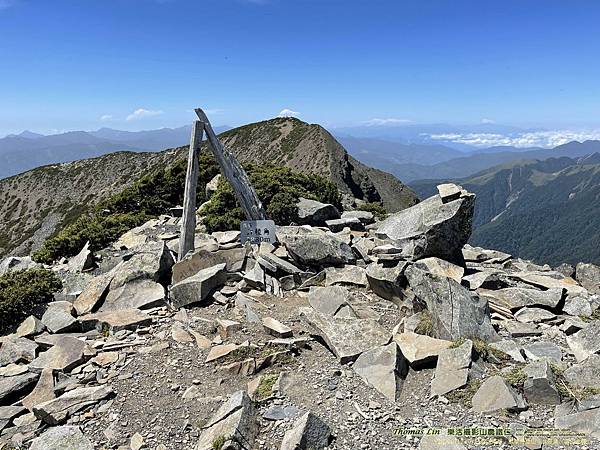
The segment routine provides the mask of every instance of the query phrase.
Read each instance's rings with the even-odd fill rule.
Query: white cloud
[[[139,108],[132,113],[127,116],[126,120],[129,121],[152,117],[164,114],[165,113],[161,110],[148,110],[143,108]]]
[[[108,114],[107,114],[100,116],[99,120],[103,122],[111,121],[113,118],[113,116]]]
[[[278,117],[296,117],[300,115],[300,112],[294,111],[290,109],[286,108],[283,109],[283,110],[279,112]]]
[[[395,118],[374,118],[363,122],[364,125],[369,126],[381,126],[396,125],[412,123],[411,120]]]
[[[495,124],[496,122],[495,120],[486,118],[482,118],[484,119],[481,119],[481,123],[484,124]]]
[[[503,146],[526,147],[544,147],[549,148],[558,146],[573,141],[600,140],[600,130],[586,130],[582,131],[564,130],[555,130],[553,131],[542,131],[530,132],[506,135],[495,133],[468,133],[462,134],[456,133],[436,134],[428,135],[432,140],[445,141],[479,147]]]

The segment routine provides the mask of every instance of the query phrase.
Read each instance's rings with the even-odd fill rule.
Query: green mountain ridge
[[[584,261],[600,264],[600,159],[600,153],[580,158],[551,158],[547,160],[529,160],[513,162],[488,169],[467,178],[452,180],[421,180],[410,185],[421,197],[437,193],[436,185],[446,181],[452,181],[477,194],[474,222],[474,230],[470,242],[474,245],[501,250],[523,258],[554,265]]]

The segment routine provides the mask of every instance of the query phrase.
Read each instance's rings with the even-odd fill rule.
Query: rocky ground
[[[278,244],[241,245],[238,231],[197,235],[193,254],[176,263],[179,218],[163,216],[127,233],[111,247],[94,256],[85,248],[79,255],[52,268],[63,280],[64,288],[40,315],[28,317],[13,334],[0,338],[0,449],[29,448],[34,450],[145,449],[367,449],[600,448],[600,319],[600,268],[589,264],[552,268],[529,263],[504,253],[467,246],[475,197],[453,185],[441,185],[437,195],[378,223],[366,212],[339,213],[331,206],[302,199],[300,210],[304,226],[277,227]],[[32,265],[27,259],[10,258],[2,263],[0,271],[15,270]]]

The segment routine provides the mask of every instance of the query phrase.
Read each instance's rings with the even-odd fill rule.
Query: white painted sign
[[[275,233],[275,223],[271,220],[256,220],[252,221],[241,221],[241,240],[242,244],[249,242],[252,244],[260,244],[261,242],[274,243],[277,241]]]

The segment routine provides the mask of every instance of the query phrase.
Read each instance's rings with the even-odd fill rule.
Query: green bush
[[[53,293],[62,289],[62,283],[53,272],[42,269],[31,269],[27,270],[10,272],[4,275],[0,276],[0,333],[4,333],[31,313],[34,307],[38,304],[47,302],[52,300]]]
[[[98,204],[92,211],[81,216],[47,240],[39,250],[32,253],[32,258],[37,262],[49,264],[63,257],[75,256],[88,240],[92,251],[100,250],[115,241],[125,232],[144,223],[149,220],[167,212],[169,208],[183,204],[187,160],[180,160],[168,167],[155,169],[135,182],[132,186]],[[205,186],[219,171],[218,166],[212,155],[204,151],[200,157],[200,169],[196,201],[200,204],[205,201]]]
[[[265,208],[268,217],[280,225],[287,225],[298,220],[298,210],[296,204],[300,196],[335,205],[341,210],[341,197],[334,184],[320,177],[313,175],[305,175],[284,167],[247,165],[246,167],[250,180]],[[243,212],[237,204],[233,190],[227,181],[222,178],[219,185],[210,202],[202,212],[204,222],[209,232],[240,228],[240,222],[244,219]]]
[[[92,251],[100,250],[115,241],[125,232],[167,212],[169,208],[183,204],[187,159],[182,159],[168,167],[155,169],[121,192],[101,202],[92,211],[87,212],[46,240],[40,249],[31,254],[36,262],[50,264],[59,259],[76,255],[88,240]],[[341,197],[335,185],[321,177],[304,175],[283,167],[247,165],[246,169],[253,185],[267,212],[268,216],[279,224],[288,224],[298,220],[296,202],[300,196],[332,204],[341,209]],[[210,232],[238,228],[244,216],[236,201],[233,191],[228,182],[222,178],[211,202],[203,212],[206,216],[204,222]],[[200,171],[196,196],[198,205],[205,203],[205,186],[220,170],[211,152],[202,152],[200,158]]]
[[[387,212],[384,206],[380,203],[370,202],[372,203],[365,203],[358,206],[356,210],[371,212],[377,219],[382,220],[387,216]]]

